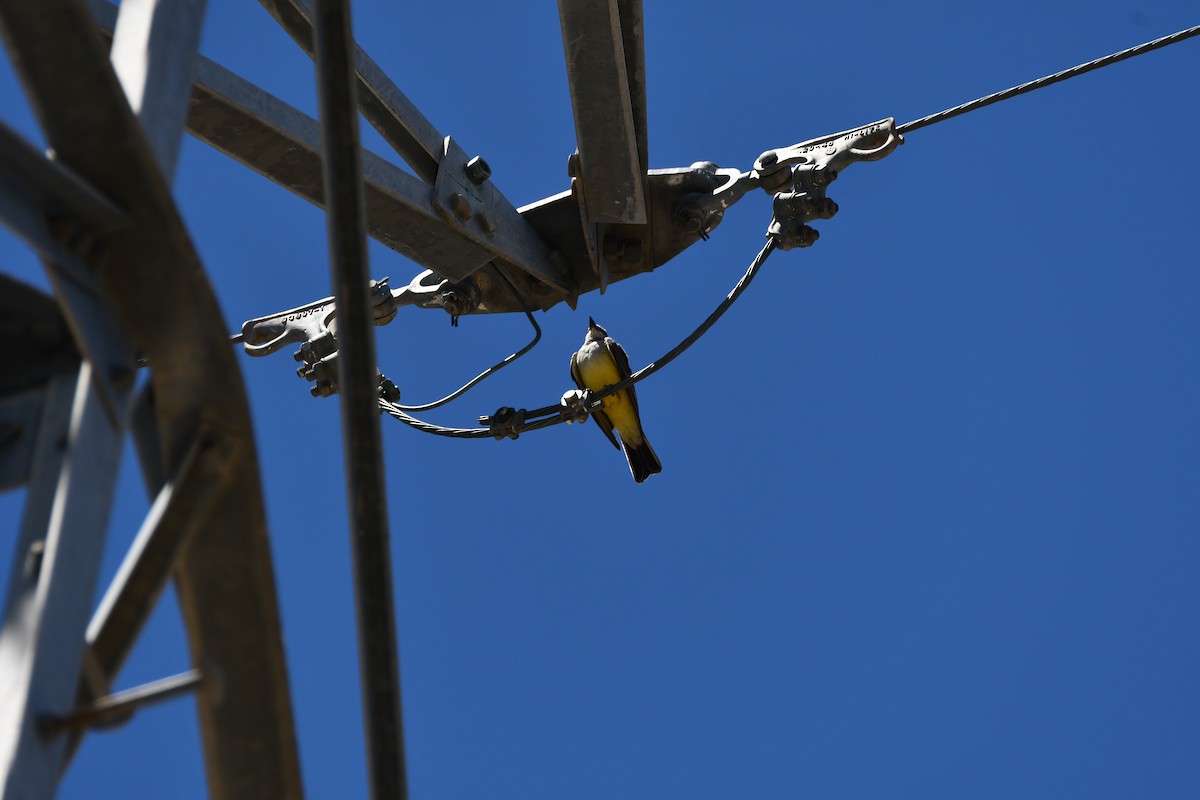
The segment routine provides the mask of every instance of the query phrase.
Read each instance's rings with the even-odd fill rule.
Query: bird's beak
[[[597,327],[597,326],[593,318],[589,317],[589,328],[593,328]]]

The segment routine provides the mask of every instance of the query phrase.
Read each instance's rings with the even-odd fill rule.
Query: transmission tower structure
[[[641,0],[559,0],[558,7],[578,150],[568,158],[569,189],[518,210],[494,184],[488,163],[436,128],[352,40],[348,0],[259,0],[316,67],[319,121],[197,53],[205,0],[0,0],[0,34],[50,149],[44,153],[0,120],[0,220],[37,253],[53,288],[53,297],[0,275],[1,346],[11,359],[0,375],[0,489],[26,488],[0,627],[0,798],[49,798],[88,728],[122,721],[143,705],[187,691],[195,693],[210,794],[217,798],[297,798],[303,793],[263,497],[246,395],[224,319],[170,187],[182,136],[186,132],[327,212],[333,297],[247,321],[235,338],[250,356],[269,355],[292,343],[314,395],[340,395],[369,781],[373,797],[407,796],[390,552],[379,431],[380,409],[414,425],[375,366],[373,327],[391,321],[403,306],[442,310],[451,315],[540,311],[661,266],[715,230],[729,206],[757,187],[774,197],[767,244],[745,277],[700,328],[665,357],[625,379],[629,384],[649,375],[688,346],[735,300],[771,250],[811,246],[818,234],[807,224],[838,212],[825,189],[848,165],[885,157],[918,128],[1200,33],[1200,26],[898,127],[892,118],[765,152],[745,172],[704,162],[672,169],[648,170],[645,62]],[[169,582],[175,582],[193,667],[191,671],[116,694],[112,688],[154,605]],[[113,581],[94,602],[118,464],[127,435],[132,439],[152,504]],[[533,412],[504,409],[479,429],[426,429],[446,435],[504,436],[586,415],[598,400],[585,395]],[[368,236],[426,268],[403,287],[370,280],[366,254]],[[359,147],[358,117],[370,123],[409,170]]]
[[[220,798],[301,797],[302,787],[261,485],[245,391],[220,309],[170,189],[181,137],[186,132],[328,212],[334,297],[313,305],[323,313],[279,314],[248,322],[241,335],[246,352],[260,356],[298,341],[316,394],[340,393],[351,507],[370,786],[375,797],[406,796],[388,540],[378,436],[379,377],[374,364],[372,323],[386,322],[402,304],[443,309],[453,315],[545,309],[662,264],[713,229],[729,200],[712,198],[737,177],[708,164],[648,172],[641,0],[560,0],[559,7],[579,147],[570,160],[571,189],[518,211],[493,184],[488,164],[436,129],[351,38],[345,0],[262,0],[262,5],[316,63],[322,120],[312,118],[197,53],[204,0],[0,2],[0,33],[50,150],[44,153],[0,120],[0,218],[38,254],[54,297],[0,275],[7,352],[18,354],[0,378],[0,487],[26,489],[0,637],[0,797],[50,797],[87,729],[126,718],[143,704],[191,690],[196,696],[210,794]],[[112,687],[160,594],[175,582],[194,668],[188,673],[114,695]],[[118,464],[126,436],[131,437],[153,503],[116,576],[93,606]],[[366,281],[363,232],[428,269],[399,290]],[[361,114],[407,164],[412,173],[358,147],[357,115]]]

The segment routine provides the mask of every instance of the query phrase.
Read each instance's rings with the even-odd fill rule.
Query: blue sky
[[[384,420],[410,783],[414,798],[1194,797],[1200,782],[1200,314],[1197,213],[1200,43],[1194,40],[919,132],[886,160],[849,169],[828,192],[842,208],[812,249],[775,254],[742,300],[697,346],[638,388],[644,425],[665,470],[640,486],[595,426],[560,426],[503,443],[434,438]],[[1198,23],[1192,2],[857,3],[855,8],[756,1],[723,4],[646,3],[650,165],[669,168],[706,160],[747,169],[759,152],[893,115],[901,122]],[[306,789],[312,798],[364,796],[365,769],[337,400],[311,399],[288,354],[241,361],[255,419]],[[495,184],[518,206],[565,189],[574,136],[555,5],[358,3],[353,12],[360,43],[440,129],[490,161]],[[529,356],[429,419],[462,426],[500,406],[545,406],[571,387],[567,365],[592,315],[626,346],[635,369],[669,350],[713,309],[759,249],[771,210],[762,192],[742,200],[711,238],[659,269],[539,316],[544,340]],[[329,294],[323,215],[313,207],[188,138],[182,150],[175,192],[232,331],[245,320]],[[62,785],[62,798],[205,797],[195,713],[186,699],[147,710],[122,729],[89,737]],[[413,404],[439,397],[528,340],[523,317],[469,317],[453,330],[442,312],[405,309],[377,337],[381,366]],[[315,116],[312,65],[256,4],[211,0],[202,52]],[[190,664],[174,598],[166,596],[118,683],[122,688],[184,670]],[[148,506],[132,454],[126,456],[100,585],[111,577]],[[40,142],[7,63],[0,72],[0,116]],[[0,269],[45,286],[38,264],[18,241],[0,231]],[[420,268],[373,242],[371,273],[400,285]],[[16,524],[21,493],[0,497],[0,515]],[[363,125],[367,146],[385,157],[388,149]]]

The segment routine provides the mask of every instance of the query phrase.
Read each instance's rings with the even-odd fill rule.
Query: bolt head
[[[492,173],[489,165],[481,156],[475,156],[468,161],[464,168],[467,177],[473,184],[477,186],[481,185],[489,179]]]
[[[455,193],[451,198],[451,210],[454,215],[464,222],[470,219],[473,213],[469,202],[465,196],[459,193]]]

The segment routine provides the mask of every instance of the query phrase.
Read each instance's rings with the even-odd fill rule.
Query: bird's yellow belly
[[[619,382],[621,378],[615,363],[608,352],[600,348],[591,348],[589,352],[583,352],[577,362],[580,377],[585,387],[592,391],[597,391]],[[627,391],[620,391],[604,398],[602,402],[604,410],[622,439],[632,445],[640,445],[642,441],[640,425]]]
[[[577,360],[580,376],[586,388],[593,391],[597,391],[620,381],[620,376],[615,363],[607,353],[597,348],[583,357]]]

